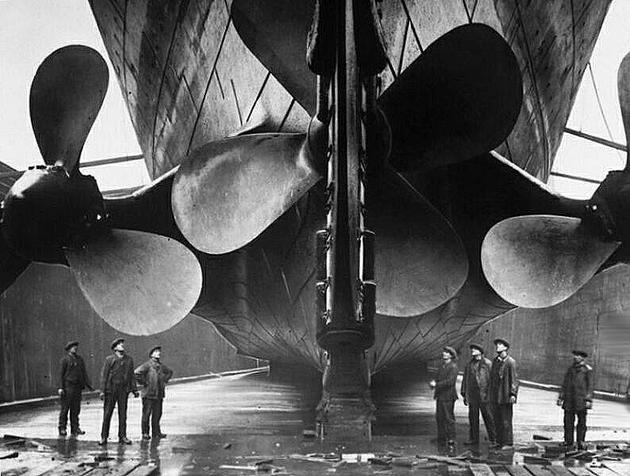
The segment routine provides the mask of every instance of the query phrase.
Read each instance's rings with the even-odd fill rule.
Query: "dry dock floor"
[[[515,451],[501,452],[489,451],[486,441],[473,453],[463,443],[467,438],[467,409],[460,400],[456,402],[457,446],[454,452],[442,453],[431,440],[435,437],[434,402],[426,382],[403,385],[383,385],[387,390],[373,395],[378,409],[371,441],[322,441],[304,436],[303,431],[314,429],[316,394],[293,384],[273,382],[266,374],[257,373],[197,381],[168,387],[161,429],[169,435],[163,440],[140,441],[141,401],[130,397],[128,416],[128,436],[134,441],[130,446],[117,445],[117,415],[113,417],[109,445],[104,447],[97,446],[102,414],[102,402],[93,399],[82,402],[81,427],[88,433],[78,438],[57,438],[57,407],[49,406],[0,414],[0,435],[16,435],[24,440],[11,443],[11,438],[0,441],[0,458],[17,454],[0,461],[2,476],[109,475],[123,476],[166,475],[257,475],[261,474],[322,475],[337,473],[341,475],[383,474],[506,476],[630,476],[630,460],[623,450],[630,437],[630,404],[597,400],[589,414],[587,439],[591,442],[591,454],[602,454],[596,443],[607,447],[596,463],[554,455],[554,442],[562,439],[562,410],[555,406],[555,392],[522,387],[514,410]],[[549,437],[554,441],[534,441],[534,434]],[[372,455],[381,458],[371,463],[367,461]]]

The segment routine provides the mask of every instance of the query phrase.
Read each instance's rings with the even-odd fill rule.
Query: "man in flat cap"
[[[479,414],[481,411],[490,444],[494,445],[496,441],[493,416],[490,409],[488,392],[490,379],[491,361],[485,357],[483,346],[472,342],[469,346],[471,354],[471,359],[466,365],[464,372],[461,390],[464,404],[468,405],[469,429],[469,440],[465,444],[472,445],[479,445]]]
[[[79,417],[82,394],[82,389],[87,388],[93,391],[86,369],[84,361],[78,353],[78,348],[79,342],[75,340],[67,343],[64,348],[67,353],[60,361],[60,370],[58,386],[58,391],[61,406],[58,425],[59,435],[64,436],[68,435],[66,429],[68,417],[68,412],[70,415],[70,425],[71,435],[76,436],[86,433],[80,429],[79,422]]]
[[[439,446],[448,445],[450,451],[453,449],[455,444],[455,427],[454,404],[457,399],[456,384],[458,373],[458,367],[455,361],[457,358],[457,352],[453,347],[445,346],[442,352],[442,364],[439,369],[435,380],[432,380],[429,385],[434,389],[434,397],[436,404],[437,440]]]
[[[118,407],[118,430],[119,444],[132,444],[127,437],[126,432],[127,403],[129,393],[133,393],[135,397],[139,397],[134,376],[134,368],[133,359],[125,353],[123,338],[117,338],[112,342],[111,347],[113,354],[106,357],[101,374],[101,397],[104,401],[104,410],[101,437],[99,444],[104,446],[107,442],[112,414],[115,406]]]
[[[566,372],[557,402],[564,410],[564,444],[569,447],[572,447],[574,443],[574,433],[575,419],[577,416],[577,443],[579,449],[585,449],[585,435],[587,430],[586,423],[587,410],[592,409],[593,389],[593,370],[591,366],[586,363],[587,353],[581,350],[572,350],[573,358],[573,362]]]
[[[513,406],[516,402],[518,390],[518,379],[516,369],[516,362],[508,353],[510,345],[508,341],[498,337],[494,342],[496,349],[497,356],[492,363],[490,374],[489,395],[489,399],[491,406],[495,425],[496,441],[495,447],[505,450],[510,450],[513,446],[513,428],[512,424],[513,412]]]
[[[165,387],[174,372],[161,362],[161,346],[155,346],[148,351],[150,359],[138,367],[134,372],[137,382],[141,385],[142,407],[142,418],[141,422],[142,438],[148,441],[151,437],[156,438],[166,438],[165,434],[161,432],[160,421],[162,414],[162,406],[165,395]],[[151,436],[149,432],[149,419],[151,422]]]

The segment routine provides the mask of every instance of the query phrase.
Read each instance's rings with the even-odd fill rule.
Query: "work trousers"
[[[490,405],[492,406],[492,411],[495,427],[496,439],[496,443],[501,446],[508,445],[513,445],[513,428],[512,424],[513,414],[513,404],[499,404],[494,402]]]
[[[454,400],[446,400],[436,399],[437,438],[438,444],[442,444],[448,441],[455,441],[455,431]]]
[[[564,411],[564,442],[570,445],[574,444],[574,431],[575,419],[577,415],[577,443],[579,444],[584,443],[587,429],[586,424],[586,420],[587,410],[577,411],[569,409]]]
[[[75,386],[69,385],[64,387],[64,395],[60,397],[60,403],[61,407],[60,411],[58,424],[59,430],[65,430],[67,425],[68,417],[68,412],[70,416],[70,423],[71,433],[76,433],[79,428],[79,417],[82,394],[82,390],[80,386]]]
[[[104,410],[101,437],[104,439],[108,439],[111,419],[115,405],[118,409],[118,437],[122,438],[126,437],[126,424],[127,412],[128,392],[126,386],[124,389],[114,387],[114,389],[110,392],[105,393],[104,404]]]
[[[479,413],[481,413],[486,429],[489,442],[495,442],[496,440],[494,419],[490,408],[490,404],[487,402],[482,402],[475,398],[471,399],[469,397],[468,402],[469,432],[470,442],[479,442]]]
[[[143,435],[149,435],[149,421],[151,422],[152,436],[157,436],[161,434],[160,421],[162,414],[162,410],[163,398],[157,398],[153,399],[149,398],[142,398],[142,412],[141,429]]]

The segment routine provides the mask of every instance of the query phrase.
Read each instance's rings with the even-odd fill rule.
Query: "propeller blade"
[[[630,137],[630,53],[628,53],[621,62],[618,72],[618,91],[622,117],[626,138],[626,143]],[[625,169],[630,170],[630,148],[628,152],[627,160]]]
[[[238,249],[254,239],[286,211],[321,178],[313,166],[306,134],[277,134],[246,135],[212,142],[194,151],[180,167],[174,181],[172,191],[172,208],[176,223],[184,236],[198,250],[211,254],[222,254]]]
[[[605,242],[589,231],[578,218],[547,215],[533,215],[509,218],[500,222],[490,229],[483,242],[481,250],[481,260],[484,273],[488,282],[502,298],[515,305],[528,308],[541,308],[551,306],[561,302],[571,296],[590,279],[619,246],[619,242]]]
[[[468,274],[468,260],[460,238],[442,214],[438,211],[401,176],[392,171],[387,171],[376,195],[368,198],[368,227],[376,233],[375,249],[376,291],[376,311],[384,315],[400,317],[416,316],[432,310],[452,298],[466,281]]]
[[[519,66],[509,45],[494,29],[482,24],[468,24],[453,29],[432,43],[394,82],[379,98],[378,103],[385,114],[392,130],[392,150],[389,163],[398,170],[420,169],[443,165],[468,159],[489,151],[501,144],[511,131],[520,111],[522,99],[522,84]]]
[[[233,23],[240,37],[248,48],[302,107],[312,116],[316,113],[316,76],[310,71],[306,62],[306,53],[307,37],[314,11],[314,0],[266,0],[262,2],[258,0],[233,0],[231,8]]]
[[[30,261],[16,255],[11,252],[4,238],[4,234],[0,231],[0,294],[10,287],[28,266]]]
[[[201,291],[202,283],[201,267],[193,253],[180,243],[173,239],[149,233],[114,228],[110,232],[92,241],[83,249],[68,249],[64,250],[71,269],[81,289],[96,312],[110,325],[119,331],[134,335],[147,335],[165,331],[183,319],[195,305]]]
[[[80,45],[71,45],[59,49],[49,55],[39,67],[31,86],[30,97],[30,115],[35,137],[45,163],[49,165],[62,165],[70,175],[78,162],[85,141],[104,99],[108,83],[108,68],[100,54],[92,48]]]

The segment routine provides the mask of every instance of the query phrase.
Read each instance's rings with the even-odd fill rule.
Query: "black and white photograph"
[[[243,475],[630,476],[630,0],[0,0],[0,476],[239,476]]]

